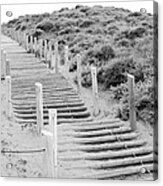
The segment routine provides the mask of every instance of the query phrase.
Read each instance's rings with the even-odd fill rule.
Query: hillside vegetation
[[[62,55],[62,45],[67,44],[70,50],[70,55],[69,57],[72,62],[69,70],[71,72],[76,70],[76,54],[80,53],[82,57],[83,72],[82,73],[82,85],[86,87],[91,86],[91,82],[90,65],[93,64],[98,67],[98,81],[103,90],[109,89],[113,91],[115,99],[119,100],[120,106],[118,116],[124,119],[128,119],[128,105],[127,101],[128,97],[127,78],[126,74],[129,73],[135,76],[136,87],[135,85],[136,106],[138,119],[142,119],[152,125],[154,124],[154,109],[157,109],[157,98],[154,91],[154,85],[155,67],[153,43],[154,35],[154,27],[157,28],[157,25],[154,26],[153,15],[139,12],[133,12],[120,8],[96,6],[92,7],[82,6],[79,5],[72,9],[64,8],[58,11],[54,11],[52,14],[30,15],[22,16],[3,25],[2,31],[9,35],[11,29],[24,31],[38,38],[55,39],[57,38],[59,42],[60,52]],[[157,34],[157,29],[156,29],[155,34]]]

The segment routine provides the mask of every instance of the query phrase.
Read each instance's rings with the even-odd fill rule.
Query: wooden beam
[[[97,77],[97,68],[93,66],[91,66],[91,70],[92,82],[92,87],[93,95],[96,97],[98,97],[98,90]]]
[[[134,86],[135,80],[133,75],[128,74],[128,78],[129,94],[129,113],[130,125],[132,130],[136,130],[137,129],[136,124],[136,120],[135,105],[134,90]]]
[[[79,54],[77,54],[77,80],[78,92],[80,93],[82,85],[81,84],[81,77],[82,79],[81,74],[81,55]]]
[[[25,48],[28,53],[29,50],[29,36],[27,34],[25,37]]]
[[[65,49],[65,54],[64,52],[65,55],[64,57],[65,61],[65,65],[64,63],[66,70],[67,68],[68,73],[69,71],[69,59],[68,58],[69,54],[69,50],[67,45],[63,48]]]
[[[57,110],[55,109],[49,109],[49,126],[51,130],[53,139],[52,138],[53,142],[53,146],[51,146],[51,147],[53,151],[53,155],[52,159],[53,158],[54,174],[57,179],[58,170],[56,169],[58,168],[57,165],[58,167],[57,160]]]
[[[11,77],[10,76],[6,76],[6,102],[7,100],[6,109],[6,113],[9,118],[12,116],[12,110],[11,95]]]
[[[50,41],[49,40],[48,47],[47,60],[48,64],[48,68],[50,68],[51,70],[52,62],[52,42]]]
[[[41,38],[39,41],[39,48],[40,60],[42,60],[43,54],[43,40]]]
[[[58,41],[56,41],[55,44],[55,49],[54,53],[55,57],[55,73],[58,73],[59,71],[58,67],[59,68],[58,66],[59,64],[58,58],[59,60],[58,55]]]
[[[38,38],[34,37],[34,53],[36,58],[37,56],[36,57],[37,54],[37,39]]]
[[[38,83],[35,83],[36,91],[36,107],[37,117],[37,121],[38,135],[41,135],[41,132],[43,128],[43,93],[42,84]]]
[[[97,68],[93,66],[91,66],[91,70],[92,84],[93,97],[94,111],[94,115],[98,115],[99,113],[98,98],[98,90],[97,75]]]
[[[23,36],[23,46],[26,50],[26,33],[24,31]]]
[[[48,48],[47,40],[44,40],[44,57],[46,62],[47,60],[47,55],[48,50],[47,46]]]
[[[46,159],[48,171],[48,177],[54,178],[55,176],[55,170],[53,156],[54,158],[53,147],[52,149],[53,145],[53,138],[51,133],[47,134],[47,132],[45,132],[45,136],[46,144],[45,143],[46,147]]]
[[[6,77],[6,51],[2,50],[1,51],[1,56],[2,54],[1,59],[2,59],[1,64],[1,78],[3,81]]]
[[[7,58],[6,61],[6,76],[10,76],[10,62]]]
[[[32,54],[33,52],[33,36],[30,36],[30,50]]]
[[[52,69],[52,72],[55,72],[55,54],[53,52],[52,54],[50,66],[51,71]]]

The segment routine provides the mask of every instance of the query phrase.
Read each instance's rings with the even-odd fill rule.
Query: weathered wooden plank
[[[82,78],[81,75],[81,55],[79,54],[77,54],[77,81],[78,89],[78,93],[80,93],[82,85],[81,82],[82,81],[81,78]]]
[[[134,83],[135,79],[134,81],[134,76],[133,76],[129,74],[128,73],[128,78],[129,94],[129,109],[130,125],[132,130],[136,130],[137,129],[136,124],[136,118],[135,107],[134,92]]]
[[[12,116],[12,110],[11,95],[11,77],[10,76],[6,76],[6,99],[7,103],[6,104],[6,108],[7,116],[10,117]]]
[[[42,89],[42,85],[40,83],[36,83],[35,85],[36,89],[36,102],[37,118],[37,123],[38,131],[38,135],[41,135],[41,133],[43,126],[43,96],[42,96],[43,94]]]

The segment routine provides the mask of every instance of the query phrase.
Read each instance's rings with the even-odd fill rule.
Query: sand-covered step
[[[52,84],[51,83],[51,87],[50,85],[44,87],[43,85],[43,92],[54,91],[67,91],[72,90],[74,89],[70,86],[64,86],[64,84],[62,88],[62,86],[59,87]],[[31,86],[30,87],[26,86],[25,86],[21,88],[11,87],[14,89],[12,91],[13,93],[16,92],[18,93],[23,91],[26,92],[26,91],[35,92],[35,88],[36,89],[34,85],[35,84],[31,84]]]
[[[50,90],[47,90],[43,91],[43,97],[53,96],[51,95],[56,96],[64,97],[62,96],[64,95],[69,96],[73,95],[71,96],[77,95],[75,91],[74,90],[68,91],[63,91],[65,90],[61,91],[56,91]],[[12,97],[24,95],[30,95],[28,96],[35,95],[36,95],[36,92],[27,91],[23,91],[18,93],[16,92],[12,92]]]
[[[13,70],[17,71],[16,70],[18,71],[23,70],[27,71],[28,70],[38,70],[45,69],[45,67],[43,66],[36,65],[38,66],[34,65],[36,66],[31,66],[17,67],[12,67],[12,71]]]
[[[43,94],[46,93],[57,93],[69,91],[73,91],[70,93],[75,93],[75,92],[72,88],[68,87],[64,88],[65,87],[61,88],[53,88],[49,89],[51,88],[47,89],[43,89]],[[18,94],[16,95],[21,94],[36,94],[36,91],[34,87],[31,87],[31,88],[27,90],[22,89],[14,90],[13,88],[12,93],[14,94]]]
[[[119,124],[120,124],[121,127],[122,122],[124,125],[124,122],[118,118],[111,118],[109,119],[104,119],[96,120],[92,122],[88,123],[82,123],[79,125],[78,124],[73,124],[74,128],[75,126],[76,125],[77,127],[81,127],[79,126],[84,127],[86,127],[90,128],[88,127],[96,125],[100,126],[106,124],[116,124],[114,125]]]
[[[17,84],[18,82],[20,85],[24,85],[22,84],[29,82],[27,83],[32,83],[38,80],[40,80],[42,82],[47,83],[45,82],[53,83],[55,82],[56,84],[60,84],[61,82],[66,83],[66,79],[59,73],[58,74],[54,73],[53,73],[49,70],[47,68],[44,74],[39,74],[39,75],[37,74],[41,72],[37,71],[39,72],[33,77],[29,76],[21,79],[20,77],[16,78],[15,78],[13,83]]]
[[[82,151],[90,153],[94,152],[94,153],[96,152],[112,150],[116,151],[122,149],[129,148],[127,149],[132,148],[133,148],[145,145],[146,143],[146,141],[144,140],[136,140],[132,141],[125,141],[109,143],[95,144],[89,145],[91,144],[75,145],[71,146],[66,144],[65,145],[63,144],[58,150],[61,152],[65,152],[65,153],[69,151]]]
[[[66,139],[66,143],[75,143],[81,145],[79,144],[85,145],[92,144],[90,145],[96,144],[94,145],[106,143],[111,143],[119,141],[135,140],[139,135],[138,133],[132,132],[134,133],[120,134],[109,136],[110,135],[106,136],[98,136],[91,138],[73,138],[73,139],[65,136],[65,137],[67,140]],[[65,140],[60,140],[60,144],[65,144]]]
[[[121,120],[121,122],[117,122],[109,123],[111,122],[102,123],[97,121],[95,122],[89,123],[86,125],[84,125],[84,123],[85,122],[81,123],[78,127],[77,124],[72,125],[72,126],[74,130],[74,131],[79,132],[95,131],[109,129],[119,128],[125,125],[124,124]],[[82,125],[83,124],[83,127]]]
[[[91,114],[87,111],[83,111],[85,112],[70,113],[58,113],[57,116],[59,118],[83,118],[91,116],[89,115]],[[37,119],[37,115],[36,113],[30,114],[19,114],[15,113],[15,117],[23,119],[27,121],[33,119]],[[43,118],[45,119],[49,119],[49,117],[48,113],[44,113]]]
[[[82,100],[83,99],[68,99],[62,100],[64,99],[57,99],[59,100],[55,99],[43,99],[43,103],[44,105],[61,103],[61,104],[63,103],[67,104],[65,103],[81,103],[85,104],[84,103]],[[36,105],[36,100],[12,100],[13,105],[25,105],[23,106],[29,105],[33,106]]]
[[[43,74],[38,71],[33,77],[29,76],[23,77],[23,78],[19,76],[16,78],[15,76],[14,82],[17,83],[21,83],[23,84],[27,82],[36,82],[38,80],[42,81],[40,82],[44,82],[47,83],[45,82],[50,81],[58,83],[58,84],[61,83],[61,82],[67,80],[59,73],[57,74],[50,72],[47,68],[44,74]]]
[[[142,169],[146,171],[147,172],[144,172],[149,174],[148,170],[149,171],[153,171],[152,172],[154,171],[153,166],[153,164],[151,163],[147,163],[143,165],[137,165],[128,167],[120,168],[113,170],[115,169],[107,170],[99,170],[97,171],[96,169],[96,173],[90,174],[85,174],[82,176],[80,176],[80,174],[78,178],[89,179],[110,179],[117,178],[118,180],[118,177],[123,176],[127,176],[131,175],[142,174]]]
[[[118,159],[130,157],[136,157],[142,155],[147,155],[152,153],[153,152],[153,148],[151,147],[139,147],[137,148],[127,149],[116,151],[112,151],[110,150],[102,152],[94,153],[80,153],[78,156],[76,152],[67,153],[67,155],[66,156],[62,155],[60,155],[59,159],[64,161],[68,161],[72,160],[77,161],[82,159],[84,160],[88,160],[92,161],[101,160]]]
[[[126,133],[131,132],[131,128],[127,127],[121,127],[123,128],[113,129],[104,129],[97,131],[93,131],[89,132],[91,131],[79,132],[74,132],[72,135],[77,138],[89,138],[97,136],[102,136],[109,135]]]
[[[87,110],[87,107],[85,106],[82,106],[78,107],[71,107],[59,108],[57,109],[57,113],[71,113],[82,112]],[[21,114],[31,114],[36,113],[36,109],[32,109],[22,110],[18,109],[20,110],[14,109],[14,111],[13,109],[14,113]],[[48,109],[45,108],[43,111],[43,113],[48,113]]]
[[[78,102],[70,103],[72,102],[66,103],[51,103],[44,105],[43,104],[43,108],[49,108],[47,109],[52,108],[57,108],[55,109],[60,108],[69,107],[84,106],[84,102],[80,101]],[[27,109],[31,110],[29,109],[36,109],[36,105],[32,104],[34,105],[29,104],[23,105],[19,104],[15,105],[13,103],[13,108],[18,110],[22,110],[23,108],[23,110]]]
[[[59,88],[70,87],[70,85],[66,82],[64,81],[59,83],[55,83],[55,81],[50,82],[50,81],[47,80],[47,82],[42,83],[43,87],[43,89],[51,87],[54,88]],[[27,90],[32,87],[35,88],[35,83],[37,82],[30,82],[32,81],[28,82],[24,83],[25,84],[17,83],[15,84],[13,80],[12,87],[12,88],[16,90],[19,89],[27,89]]]
[[[77,132],[74,130],[70,132],[68,134],[67,130],[63,130],[63,135],[68,135],[70,133],[70,135],[76,138],[91,138],[101,136],[105,136],[110,135],[108,136],[113,135],[111,136],[118,134],[123,134],[132,132],[131,128],[129,127],[121,127],[123,128],[119,127],[121,128],[109,129],[105,129],[92,131],[90,132],[91,131],[81,132]]]
[[[92,161],[89,160],[84,163],[84,160],[79,160],[79,162],[73,161],[71,163],[71,167],[69,167],[69,164],[64,163],[65,170],[66,169],[71,171],[73,169],[97,169],[95,170],[104,169],[110,170],[109,169],[119,168],[133,166],[140,164],[141,165],[146,163],[150,163],[152,164],[154,162],[153,155],[151,152],[150,154],[138,156],[137,157],[131,156],[133,157],[127,157],[119,159],[100,160]]]
[[[66,94],[60,94],[54,95],[56,94],[51,94],[47,95],[43,94],[43,99],[49,99],[49,100],[53,99],[56,100],[54,99],[59,100],[65,100],[78,99],[82,99],[76,94],[71,95],[64,93]],[[12,98],[14,100],[36,100],[36,95],[32,94],[28,94],[24,95],[24,94],[22,95],[13,95]]]
[[[85,122],[89,121],[87,122],[89,122],[93,120],[92,117],[88,117],[80,119],[69,118],[63,119],[65,118],[58,118],[57,120],[57,124],[63,124],[61,123],[67,124],[69,124],[72,123],[70,124],[78,122],[79,123],[84,121]],[[20,124],[28,124],[26,123],[31,124],[35,124],[37,123],[35,119],[27,120],[23,119],[25,120],[21,119],[19,119],[15,118],[15,121],[19,123]],[[44,120],[44,125],[48,125],[49,124],[49,120]]]
[[[60,99],[75,98],[79,98],[77,97],[81,98],[76,94],[76,92],[72,90],[73,91],[70,91],[66,92],[68,91],[57,92],[51,91],[53,92],[44,92],[43,94],[43,98],[47,98],[51,97],[54,98],[52,97]],[[36,94],[35,94],[31,92],[30,93],[18,94],[12,94],[12,99],[17,100],[21,99],[20,100],[31,98],[32,100],[32,98],[36,98]]]

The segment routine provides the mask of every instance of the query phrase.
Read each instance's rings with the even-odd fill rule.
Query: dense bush
[[[135,105],[137,118],[142,120],[153,125],[154,125],[155,113],[156,110],[155,105],[154,90],[151,82],[150,81],[144,82],[142,83],[141,81],[137,83],[135,87]],[[112,89],[114,93],[114,98],[120,100],[122,107],[119,108],[119,110],[118,117],[123,118],[121,119],[125,120],[129,119],[129,104],[128,100],[129,100],[128,86],[127,84],[123,84],[123,85],[116,87],[112,88]]]
[[[49,32],[53,27],[53,23],[50,21],[48,20],[44,20],[46,21],[43,21],[36,26],[36,29],[40,29],[46,32]]]

